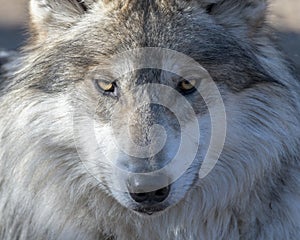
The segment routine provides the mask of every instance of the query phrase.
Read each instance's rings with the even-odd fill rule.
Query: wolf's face
[[[222,104],[237,101],[244,91],[257,85],[273,84],[273,80],[264,72],[251,48],[251,44],[244,36],[254,37],[258,30],[254,25],[260,26],[264,20],[263,5],[255,2],[247,5],[245,0],[235,4],[231,1],[162,1],[98,1],[43,1],[31,0],[33,30],[36,35],[32,42],[32,67],[35,71],[36,76],[28,85],[41,91],[62,96],[68,104],[73,116],[73,130],[77,149],[87,174],[94,176],[99,182],[100,187],[126,207],[140,212],[151,213],[163,210],[178,203],[189,192],[200,185],[210,184],[218,186],[218,174],[224,174],[222,166],[217,166],[210,176],[200,181],[199,172],[210,145],[214,114],[222,113]],[[224,116],[219,122],[222,127],[219,132],[221,143],[226,124]],[[228,141],[233,154],[238,152],[239,143]],[[219,90],[216,95],[208,79],[212,79]],[[219,146],[211,151],[217,153],[223,146]],[[230,106],[231,112],[239,111]],[[220,95],[224,101],[219,101]],[[61,135],[64,132],[62,124]]]
[[[210,140],[211,124],[207,102],[213,107],[218,107],[214,102],[219,95],[210,98],[205,92],[215,93],[210,87],[209,76],[206,70],[200,67],[195,61],[173,51],[156,48],[142,48],[113,56],[102,65],[93,67],[87,74],[87,78],[72,90],[78,94],[73,96],[74,102],[85,103],[76,106],[74,116],[74,129],[79,154],[89,173],[99,180],[119,202],[129,208],[137,211],[150,213],[163,210],[181,200],[197,180],[201,164]]]

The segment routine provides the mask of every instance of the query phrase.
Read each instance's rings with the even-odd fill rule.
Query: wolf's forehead
[[[232,35],[212,22],[210,18],[205,14],[194,11],[181,11],[179,15],[177,10],[171,10],[173,8],[166,6],[158,8],[151,8],[146,14],[145,11],[135,7],[132,11],[124,12],[117,11],[106,15],[100,14],[100,16],[95,12],[87,18],[82,20],[78,27],[72,28],[75,35],[66,42],[66,46],[76,46],[76,49],[82,48],[92,56],[101,55],[105,57],[133,49],[149,47],[157,47],[171,49],[186,54],[200,61],[200,56],[207,51],[211,51],[214,49],[221,50],[225,52],[232,52],[237,43],[232,41]],[[211,62],[215,59],[221,60],[218,58],[210,59]]]
[[[83,18],[79,24],[79,28],[74,27],[74,32],[80,34],[88,42],[98,41],[102,49],[109,48],[115,48],[114,51],[123,50],[128,50],[125,48],[150,47],[162,47],[175,49],[179,42],[190,40],[190,43],[198,31],[202,29],[201,25],[208,27],[209,18],[205,14],[197,13],[196,9],[187,11],[182,7],[180,10],[178,6],[173,6],[169,3],[162,3],[163,1],[148,1],[136,1],[134,7],[122,8],[122,10],[108,11],[104,13],[101,10],[92,12],[87,18]]]

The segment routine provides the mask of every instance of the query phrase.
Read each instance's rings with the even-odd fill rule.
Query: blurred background
[[[269,20],[271,23],[277,30],[278,42],[286,54],[294,63],[299,73],[300,73],[300,6],[300,0],[269,0],[271,9]],[[0,49],[15,49],[22,45],[26,38],[26,23],[28,19],[28,5],[29,0],[0,0]]]

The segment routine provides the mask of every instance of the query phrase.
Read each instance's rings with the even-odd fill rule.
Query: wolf
[[[300,233],[300,127],[300,85],[291,67],[273,41],[272,31],[267,22],[268,2],[263,0],[30,0],[30,38],[21,52],[8,58],[4,53],[1,58],[0,107],[0,240],[58,239],[62,240],[129,239],[176,239],[181,240],[216,239],[299,239]],[[212,158],[205,161],[208,152]]]

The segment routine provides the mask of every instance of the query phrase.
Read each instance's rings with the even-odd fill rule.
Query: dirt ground
[[[300,0],[269,0],[270,4],[270,15],[269,20],[273,26],[277,29],[279,43],[288,57],[294,62],[300,74]],[[24,28],[24,24],[27,20],[28,16],[27,6],[28,0],[0,0],[0,48],[14,49],[21,45],[25,38],[23,28]]]

